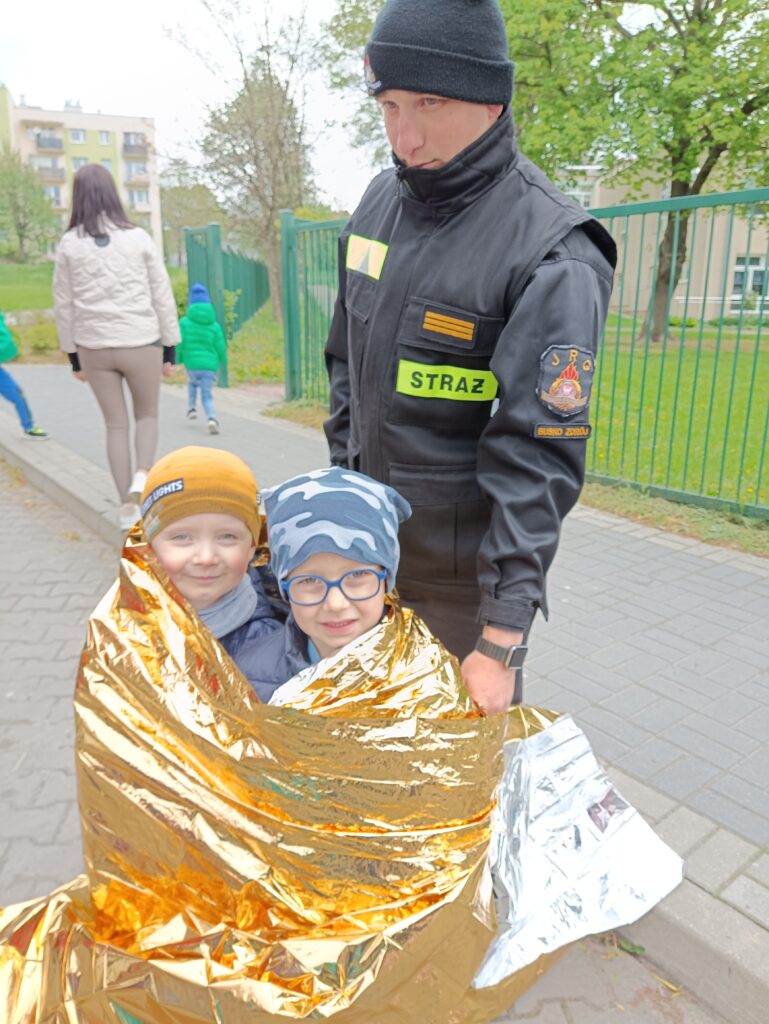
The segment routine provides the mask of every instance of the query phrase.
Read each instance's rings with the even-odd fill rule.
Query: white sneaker
[[[147,471],[139,470],[134,475],[129,491],[129,496],[138,499],[143,492],[146,483],[147,475]]]
[[[218,421],[214,418],[209,418],[208,423],[208,432],[213,435],[218,434],[219,432],[219,425]]]
[[[119,522],[120,528],[127,531],[140,519],[141,515],[140,509],[138,505],[132,502],[128,502],[121,505],[119,515]]]

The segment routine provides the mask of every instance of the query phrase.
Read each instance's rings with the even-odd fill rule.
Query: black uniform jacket
[[[617,249],[608,233],[517,150],[511,116],[506,112],[482,137],[437,171],[400,168],[383,172],[373,180],[340,238],[340,287],[325,355],[331,382],[331,415],[325,426],[333,462],[355,468],[397,488],[412,505],[414,516],[401,527],[400,587],[407,592],[409,581],[438,588],[465,586],[474,596],[480,622],[527,629],[538,606],[546,613],[545,576],[557,547],[561,521],[578,497],[583,481],[595,355],[609,300]]]

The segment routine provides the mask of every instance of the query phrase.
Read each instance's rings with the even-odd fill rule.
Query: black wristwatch
[[[476,642],[475,649],[487,656],[502,663],[506,668],[515,669],[521,669],[528,650],[526,645],[515,645],[507,647],[494,643],[481,636]]]

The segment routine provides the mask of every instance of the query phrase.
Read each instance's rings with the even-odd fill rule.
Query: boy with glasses
[[[400,554],[398,527],[412,513],[409,505],[396,490],[357,472],[338,466],[297,476],[264,493],[272,571],[292,611],[284,630],[264,640],[259,651],[266,678],[260,682],[277,686],[270,702],[310,710],[322,704],[326,714],[332,708],[383,713],[389,706],[382,693],[390,691],[390,711],[397,706],[399,712],[426,710],[424,693],[405,692],[400,670],[393,670],[406,651],[408,663],[424,657],[426,665],[445,667],[444,680],[427,699],[432,712],[438,704],[456,702],[461,688],[454,660],[411,609],[401,609],[394,589]]]

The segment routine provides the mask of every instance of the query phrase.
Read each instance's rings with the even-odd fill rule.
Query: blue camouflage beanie
[[[313,554],[331,552],[364,564],[381,565],[387,572],[387,592],[394,588],[400,554],[398,526],[412,514],[409,504],[397,491],[360,473],[339,467],[331,467],[296,476],[273,488],[263,492],[267,521],[272,570],[281,586],[294,570]]]
[[[190,289],[188,302],[189,304],[202,303],[211,303],[210,295],[205,285],[201,283],[194,283]]]

